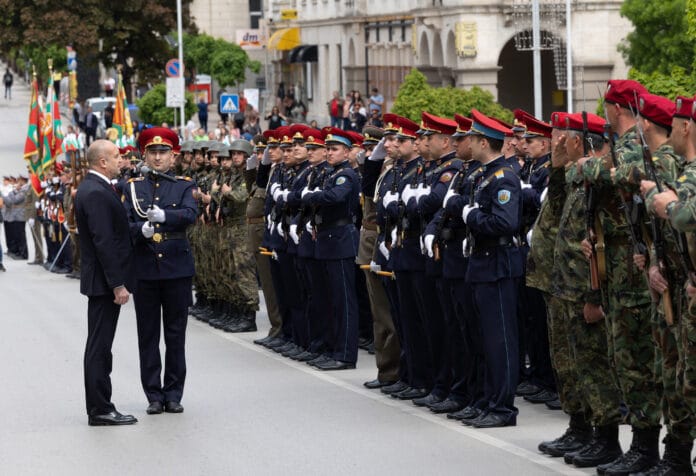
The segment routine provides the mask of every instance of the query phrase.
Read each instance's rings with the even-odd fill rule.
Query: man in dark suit
[[[88,148],[87,157],[89,172],[79,187],[75,200],[77,226],[80,237],[81,259],[81,275],[80,292],[88,297],[88,335],[84,359],[86,402],[88,421],[90,426],[132,424],[138,422],[133,416],[120,414],[110,401],[112,393],[110,375],[112,368],[112,357],[111,350],[121,306],[129,301],[129,290],[134,290],[134,256],[126,213],[111,181],[119,175],[119,151],[116,145],[106,140],[97,140]]]
[[[191,289],[194,272],[194,260],[185,230],[196,221],[197,204],[193,196],[194,182],[188,177],[176,177],[172,171],[174,160],[172,150],[178,146],[178,135],[167,128],[154,127],[143,131],[139,137],[140,148],[150,172],[143,176],[130,179],[125,188],[124,199],[135,249],[137,283],[134,293],[139,345],[141,381],[149,403],[147,414],[183,413],[182,399],[186,374],[185,337],[189,307],[192,303]],[[163,373],[159,346],[162,330],[166,348]]]

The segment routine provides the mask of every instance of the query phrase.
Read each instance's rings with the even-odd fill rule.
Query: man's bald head
[[[115,144],[111,142],[106,140],[100,139],[101,140],[96,140],[91,144],[86,153],[86,157],[89,168],[94,168],[99,163],[99,159],[105,157],[108,153],[112,152],[114,148],[118,149]]]
[[[110,179],[117,178],[120,172],[119,163],[120,156],[118,147],[112,142],[105,140],[95,140],[90,146],[87,151],[86,156],[89,168],[104,175]]]

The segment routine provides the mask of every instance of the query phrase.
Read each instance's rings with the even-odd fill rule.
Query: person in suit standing
[[[133,260],[134,256],[126,213],[111,181],[119,175],[119,152],[116,145],[106,140],[97,140],[89,148],[86,155],[89,171],[75,197],[77,227],[81,238],[81,273],[80,292],[88,297],[88,335],[84,358],[84,373],[88,422],[90,426],[134,424],[138,420],[132,416],[119,413],[111,401],[111,385],[112,355],[111,350],[121,306],[127,303],[134,286]]]
[[[192,278],[194,274],[194,259],[185,230],[196,221],[197,203],[193,196],[195,184],[190,177],[175,176],[171,170],[174,163],[173,150],[180,145],[175,131],[160,127],[143,130],[139,138],[139,145],[145,161],[150,170],[145,176],[130,179],[125,187],[124,200],[135,248],[137,285],[134,294],[139,346],[141,383],[149,403],[147,414],[183,413],[182,399],[186,374],[185,337],[189,307],[192,303]],[[166,348],[163,377],[159,343],[162,329]]]

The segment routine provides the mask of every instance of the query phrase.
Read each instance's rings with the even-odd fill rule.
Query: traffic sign
[[[228,114],[235,113],[239,112],[239,96],[236,94],[222,94],[220,97],[220,109],[221,113]]]
[[[169,77],[171,78],[166,78],[166,107],[172,107],[176,108],[181,106],[184,102],[184,98],[182,96],[183,88],[184,90],[183,78],[173,78]]]
[[[67,54],[67,67],[68,71],[74,71],[77,69],[77,65],[76,52],[74,51],[68,51]]]
[[[172,58],[167,62],[165,67],[165,71],[168,77],[181,77],[182,68],[178,59],[179,58]]]

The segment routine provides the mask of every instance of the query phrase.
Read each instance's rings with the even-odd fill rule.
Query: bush
[[[135,102],[139,109],[139,114],[142,123],[160,126],[163,122],[172,125],[174,121],[174,108],[166,107],[166,84],[158,84],[149,91],[140,99]],[[186,91],[186,103],[185,108],[186,118],[183,122],[185,123],[196,111],[197,107],[192,93]]]
[[[392,108],[392,112],[408,118],[419,123],[422,111],[426,111],[438,116],[452,118],[456,112],[467,117],[473,107],[486,115],[496,117],[507,122],[511,122],[513,118],[512,112],[494,101],[493,95],[477,86],[468,90],[450,87],[442,88],[434,88],[427,84],[425,76],[414,68],[405,78],[399,89],[396,99]]]

